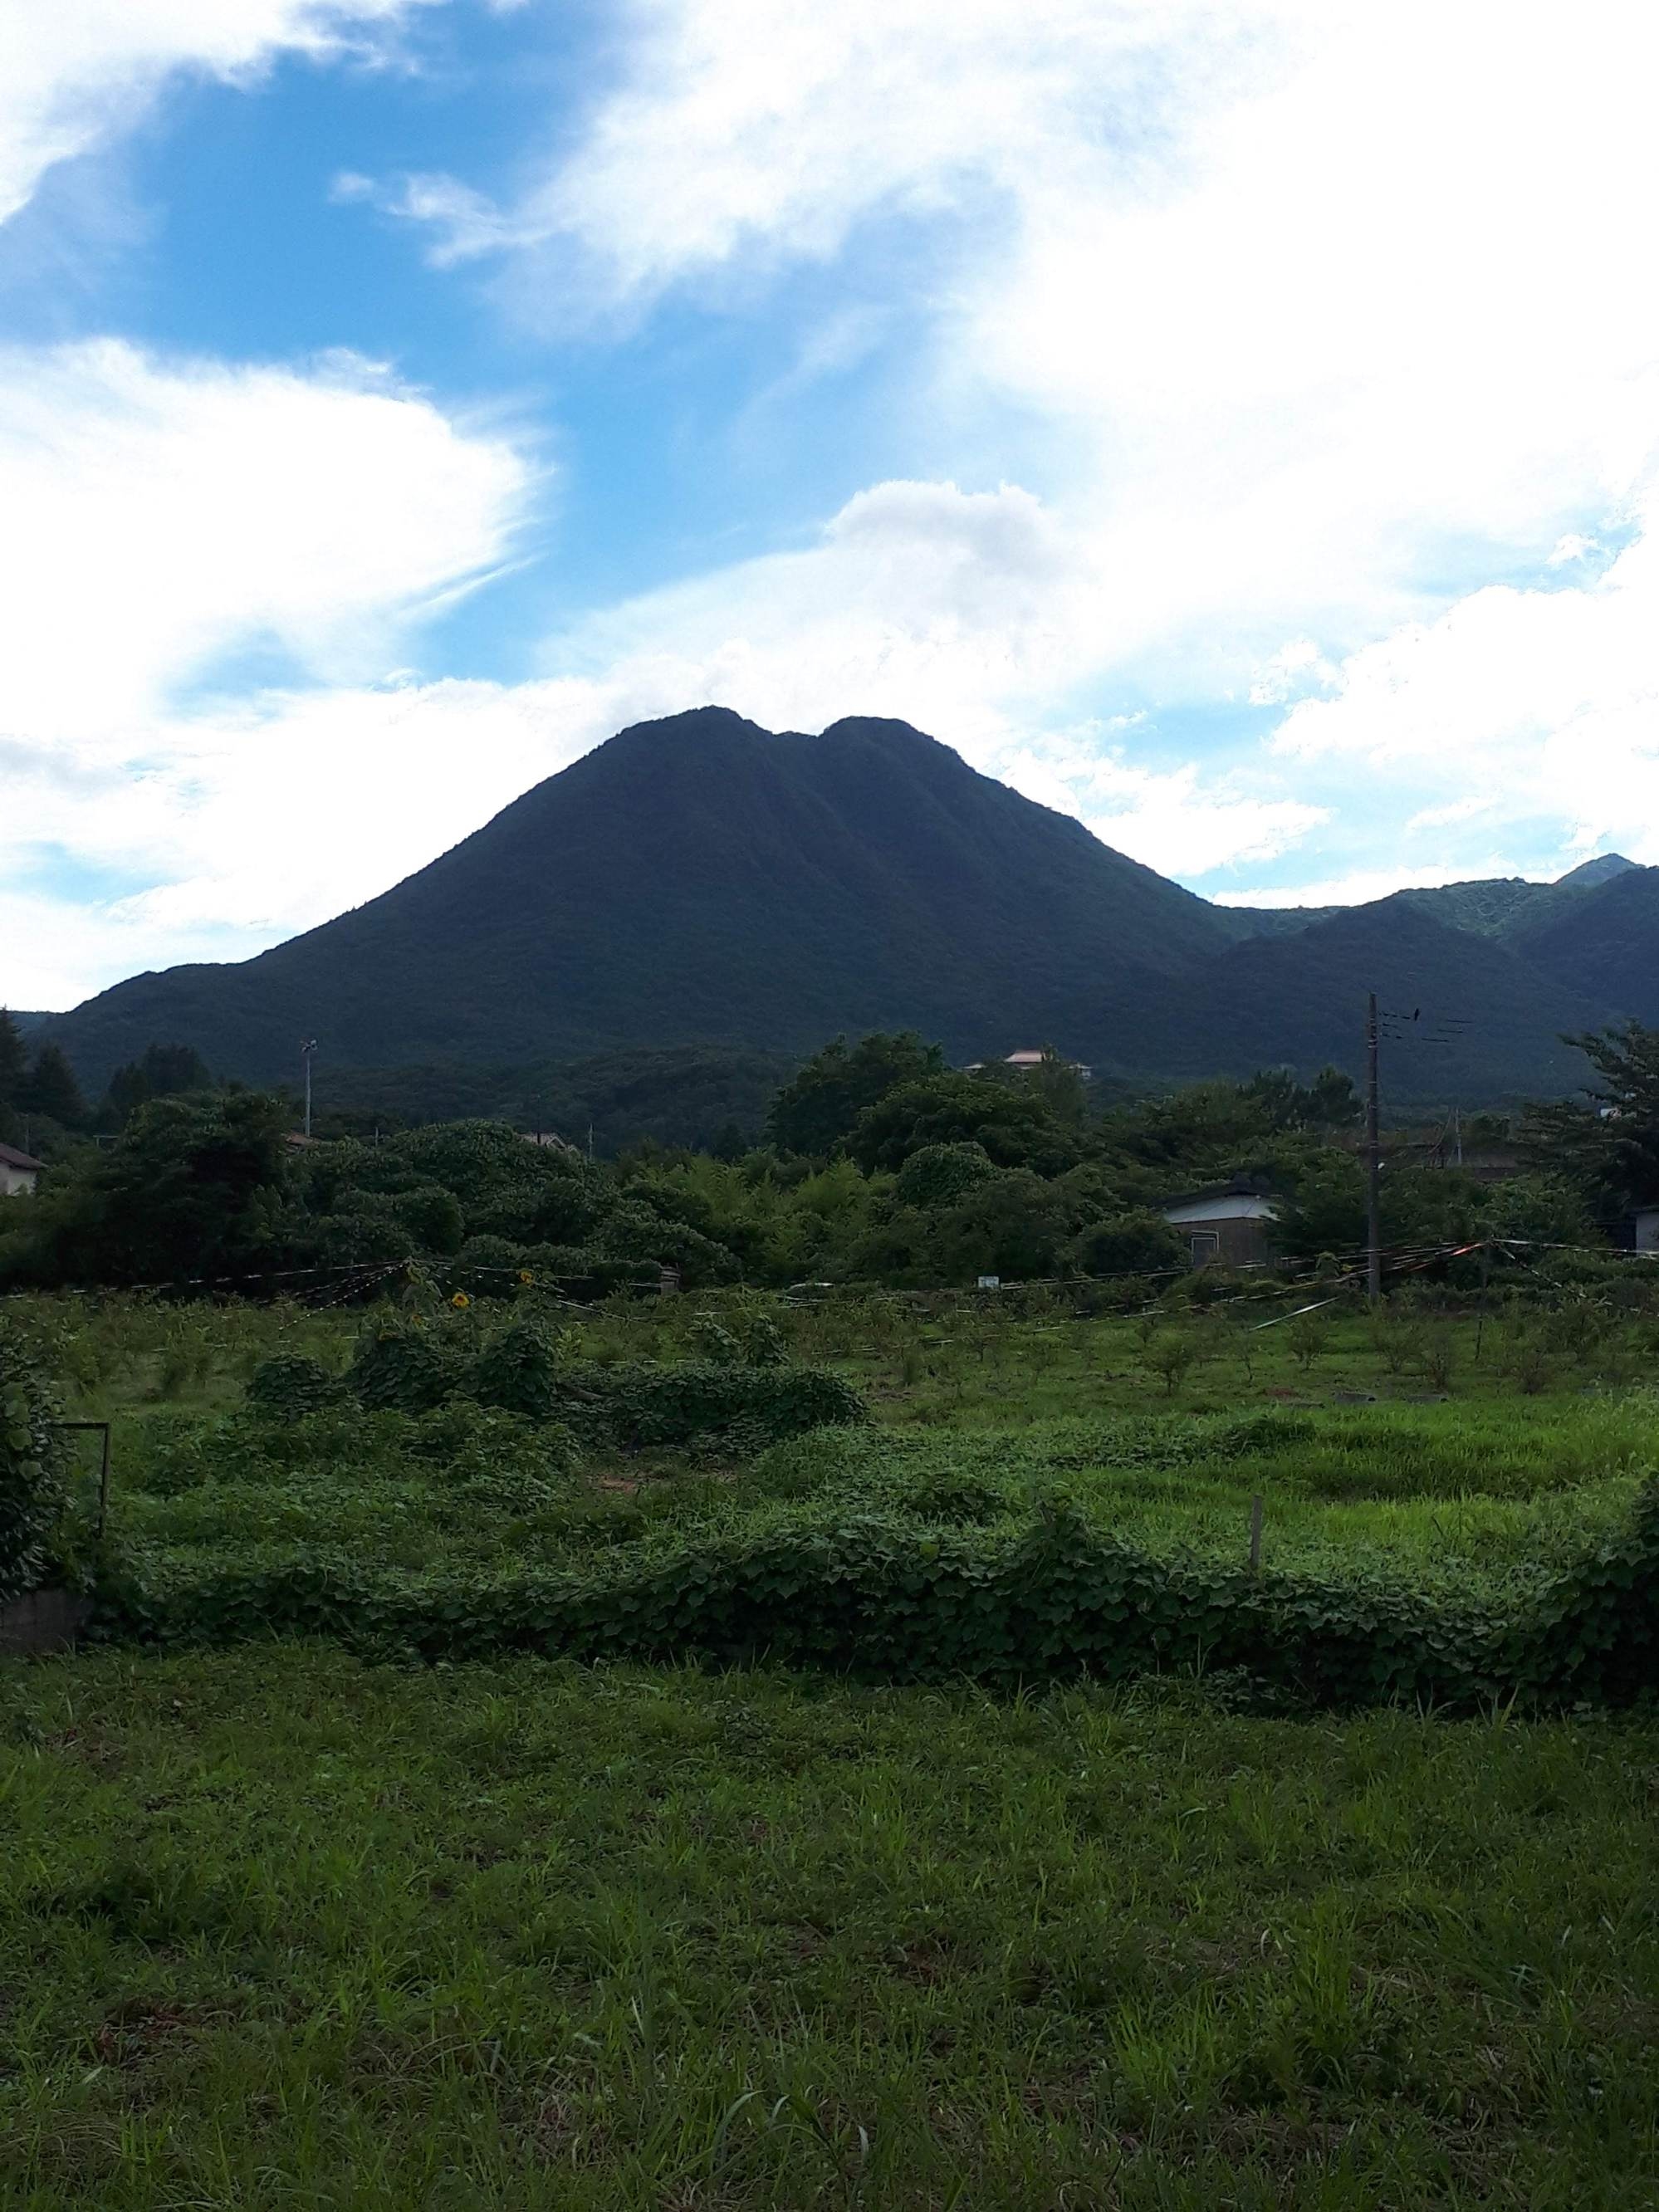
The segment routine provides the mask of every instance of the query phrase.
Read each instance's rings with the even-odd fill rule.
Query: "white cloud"
[[[1106,172],[1121,174],[1139,160],[1143,143],[1198,105],[1224,57],[1243,67],[1267,13],[1205,0],[1028,0],[1016,11],[992,0],[840,0],[834,9],[782,0],[760,22],[744,0],[632,0],[623,79],[597,107],[572,153],[551,164],[514,204],[498,210],[445,177],[414,176],[388,193],[387,205],[435,226],[441,259],[558,240],[582,254],[592,279],[617,300],[649,296],[748,253],[772,260],[826,258],[840,250],[860,217],[882,207],[934,214],[990,187],[1019,196],[1042,182],[1072,182],[1078,150],[1087,146]]]
[[[27,204],[45,170],[131,126],[170,75],[183,70],[241,82],[286,50],[319,58],[368,48],[416,7],[435,0],[10,0],[0,11],[0,222]]]
[[[1206,777],[1199,764],[1189,762],[1161,772],[1127,760],[1119,751],[1101,751],[1097,737],[1081,737],[1045,740],[1006,752],[996,762],[998,776],[1037,802],[1077,816],[1104,842],[1165,874],[1188,878],[1207,875],[1222,867],[1273,859],[1304,840],[1329,818],[1325,808],[1251,792],[1237,775]]]
[[[0,856],[17,933],[8,933],[8,998],[61,1002],[67,976],[77,989],[179,953],[181,926],[195,954],[228,949],[223,932],[258,926],[269,938],[322,916],[316,903],[381,888],[376,866],[429,859],[454,808],[454,779],[422,755],[430,795],[401,789],[398,693],[376,714],[351,690],[191,712],[187,695],[237,654],[273,655],[299,678],[341,683],[385,666],[407,626],[506,558],[535,477],[507,440],[457,423],[370,365],[342,358],[305,372],[155,358],[113,341],[0,356]],[[72,925],[52,887],[65,853],[82,875],[173,887],[132,907],[102,905]],[[452,765],[466,744],[447,712],[447,734]]]
[[[1402,794],[1421,801],[1412,827],[1435,827],[1464,817],[1511,823],[1541,818],[1558,823],[1568,857],[1614,844],[1636,860],[1659,860],[1659,499],[1656,491],[1640,502],[1641,532],[1597,579],[1546,591],[1494,585],[1468,595],[1431,622],[1406,625],[1350,656],[1330,696],[1302,701],[1289,711],[1273,741],[1279,756],[1301,764],[1358,765],[1374,801]]]
[[[155,358],[110,340],[56,349],[0,349],[0,730],[37,742],[111,737],[119,743],[171,690],[216,656],[252,647],[278,649],[309,671],[345,675],[382,667],[398,625],[501,561],[532,478],[525,460],[501,437],[468,432],[369,364],[342,358],[308,372]]]
[[[1063,508],[1113,582],[1112,655],[1199,690],[1243,690],[1288,636],[1346,650],[1473,582],[1586,532],[1637,481],[1659,426],[1659,293],[1639,281],[1659,168],[1647,92],[1659,67],[1659,17],[1630,0],[1587,0],[1571,23],[1543,5],[1335,0],[781,0],[758,26],[744,0],[635,0],[615,86],[518,198],[497,208],[453,179],[422,177],[392,190],[391,204],[427,222],[449,258],[514,246],[561,258],[557,283],[538,263],[526,291],[594,307],[644,304],[676,285],[718,301],[719,279],[859,250],[866,280],[881,247],[859,224],[894,210],[938,223],[935,264],[919,290],[936,343],[918,370],[949,404],[994,391],[1048,420]]]
[[[1091,625],[1104,618],[1084,555],[1048,510],[1019,486],[969,494],[950,483],[891,482],[860,492],[830,520],[816,545],[748,562],[631,601],[550,643],[547,665],[594,674],[652,670],[654,687],[685,705],[714,697],[775,728],[816,728],[844,714],[889,714],[915,721],[981,762],[1014,734],[1020,708],[1057,695],[1088,661]]]

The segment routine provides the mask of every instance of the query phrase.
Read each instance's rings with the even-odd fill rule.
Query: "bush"
[[[1068,1255],[1071,1263],[1088,1276],[1111,1277],[1131,1274],[1163,1274],[1186,1267],[1189,1255],[1184,1239],[1160,1214],[1150,1212],[1121,1213],[1085,1227],[1073,1242]]]
[[[39,1587],[58,1564],[69,1503],[69,1455],[64,1436],[52,1425],[62,1415],[49,1365],[41,1347],[5,1317],[0,1316],[0,1602]]]
[[[726,1437],[738,1455],[818,1426],[857,1425],[867,1418],[863,1399],[851,1385],[824,1370],[785,1364],[758,1366],[701,1360],[672,1366],[634,1363],[583,1370],[591,1404],[610,1440],[627,1449],[685,1447],[702,1438]]]
[[[299,1418],[339,1401],[343,1393],[343,1384],[317,1360],[304,1356],[285,1355],[262,1360],[254,1370],[246,1391],[248,1406],[270,1417],[285,1419]]]
[[[559,1369],[563,1340],[542,1322],[528,1318],[513,1321],[492,1336],[474,1364],[465,1387],[465,1395],[480,1404],[539,1422],[551,1419],[560,1400]]]
[[[362,1339],[345,1381],[364,1407],[417,1415],[441,1404],[456,1392],[462,1379],[462,1362],[434,1330],[417,1324],[383,1320],[371,1324]]]

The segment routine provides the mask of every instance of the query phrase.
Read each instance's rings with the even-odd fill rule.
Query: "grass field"
[[[34,2212],[221,2206],[763,2208],[779,2206],[1283,2208],[1651,2207],[1659,2170],[1659,1942],[1652,1863],[1659,1732],[1650,1723],[1448,1723],[1388,1712],[1340,1724],[1231,1717],[1176,1686],[1115,1696],[1085,1687],[1026,1701],[629,1669],[364,1669],[329,1650],[291,1645],[171,1660],[110,1654],[15,1670],[0,1688],[0,1792],[9,1873],[1,1907],[0,2129],[9,2148],[0,2202]]]
[[[0,1669],[0,2206],[179,2212],[198,2207],[1037,2208],[1651,2208],[1659,2204],[1659,1722],[1652,1711],[1326,1714],[1263,1706],[1224,1673],[1006,1692],[856,1685],[831,1674],[549,1662],[366,1664],[335,1644],[287,1639],[168,1654],[118,1648]],[[662,1452],[568,1460],[505,1416],[325,1413],[261,1423],[239,1408],[252,1365],[277,1350],[343,1364],[359,1321],[331,1310],[107,1307],[19,1300],[58,1342],[80,1414],[116,1421],[115,1540],[127,1556],[176,1579],[313,1558],[350,1563],[408,1585],[669,1553],[745,1532],[836,1527],[872,1514],[905,1544],[996,1543],[1054,1509],[1170,1559],[1241,1562],[1253,1496],[1264,1498],[1266,1566],[1506,1602],[1623,1521],[1659,1449],[1642,1324],[1587,1329],[1580,1316],[1339,1317],[1239,1335],[1238,1319],[921,1313],[886,1301],[782,1314],[796,1355],[834,1363],[868,1395],[871,1427],[817,1431],[741,1462]],[[690,1300],[586,1317],[577,1347],[590,1359],[684,1355],[696,1327]]]
[[[304,1352],[340,1368],[362,1323],[356,1313],[279,1307],[171,1308],[118,1301],[87,1316],[70,1301],[26,1301],[64,1340],[79,1413],[117,1421],[116,1527],[126,1540],[179,1561],[320,1544],[398,1569],[551,1560],[678,1532],[736,1526],[783,1504],[905,1511],[949,1525],[994,1522],[1063,1498],[1112,1532],[1160,1549],[1242,1557],[1254,1495],[1264,1498],[1264,1558],[1280,1567],[1365,1566],[1452,1586],[1545,1569],[1618,1521],[1659,1455],[1647,1323],[1609,1328],[1591,1311],[1517,1317],[1399,1314],[1380,1326],[1352,1311],[1271,1322],[1282,1307],[1249,1296],[1233,1311],[1076,1319],[1059,1308],[1012,1319],[974,1304],[933,1314],[884,1297],[792,1307],[769,1302],[799,1356],[835,1364],[866,1393],[874,1429],[780,1447],[757,1463],[688,1467],[682,1455],[634,1455],[562,1478],[488,1428],[457,1458],[437,1463],[395,1417],[319,1416],[290,1435],[239,1431],[235,1410],[252,1366],[273,1352]],[[613,1305],[575,1321],[576,1347],[599,1359],[684,1357],[708,1299]]]

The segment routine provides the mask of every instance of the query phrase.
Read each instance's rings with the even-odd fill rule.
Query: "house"
[[[27,1153],[4,1144],[0,1144],[0,1195],[28,1195],[33,1193],[44,1164]]]
[[[1632,1248],[1637,1251],[1659,1255],[1659,1204],[1633,1209],[1629,1218],[1632,1232]]]
[[[525,1141],[532,1145],[580,1156],[580,1148],[556,1133],[548,1130],[520,1131]]]
[[[1234,1267],[1261,1267],[1273,1260],[1272,1228],[1278,1216],[1275,1200],[1261,1181],[1240,1176],[1227,1183],[1190,1193],[1170,1200],[1160,1209],[1164,1218],[1188,1240],[1193,1267],[1218,1264]]]
[[[1000,1064],[1024,1073],[1029,1073],[1042,1067],[1048,1055],[1042,1049],[1021,1048],[1006,1054]],[[1086,1083],[1092,1080],[1093,1072],[1091,1066],[1075,1062],[1061,1061]],[[979,1073],[987,1063],[970,1063],[964,1072]]]

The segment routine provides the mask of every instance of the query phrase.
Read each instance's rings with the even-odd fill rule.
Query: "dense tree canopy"
[[[301,1145],[285,1102],[248,1091],[203,1090],[189,1055],[160,1050],[133,1063],[134,1088],[180,1081],[190,1089],[135,1104],[112,1144],[67,1141],[35,1195],[0,1206],[0,1287],[20,1283],[288,1284],[309,1271],[386,1271],[407,1261],[442,1267],[480,1295],[529,1276],[592,1295],[677,1267],[688,1287],[726,1282],[860,1281],[916,1287],[1074,1275],[1104,1279],[1182,1272],[1188,1248],[1160,1212],[1178,1193],[1241,1175],[1276,1197],[1276,1246],[1290,1260],[1357,1259],[1365,1237],[1364,1165],[1348,1129],[1352,1097],[1344,1078],[1297,1085],[1277,1072],[1098,1111],[1078,1110],[1071,1071],[947,1070],[937,1049],[912,1036],[880,1036],[827,1048],[780,1092],[773,1127],[796,1139],[787,1149],[722,1147],[728,1158],[645,1142],[611,1163],[481,1117]],[[1487,1236],[1567,1245],[1590,1237],[1590,1210],[1659,1188],[1659,1035],[1637,1030],[1588,1041],[1600,1083],[1589,1105],[1535,1115],[1528,1138],[1549,1164],[1492,1186],[1432,1164],[1433,1148],[1390,1147],[1382,1185],[1384,1244],[1425,1254]]]
[[[898,1087],[931,1077],[944,1069],[943,1054],[937,1045],[926,1044],[914,1031],[871,1035],[849,1048],[845,1036],[838,1037],[811,1057],[777,1093],[769,1117],[769,1132],[780,1149],[809,1157],[825,1158],[851,1137],[861,1114]]]

